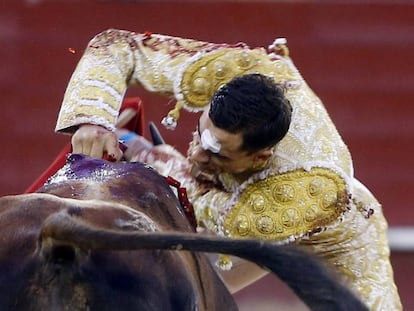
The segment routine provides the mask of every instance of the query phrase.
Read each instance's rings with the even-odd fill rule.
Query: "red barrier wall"
[[[0,4],[0,101],[2,116],[0,139],[2,146],[0,156],[1,171],[0,180],[0,195],[20,193],[42,172],[69,138],[52,132],[65,87],[86,44],[93,35],[108,28],[122,28],[139,32],[149,31],[218,42],[233,43],[243,41],[252,46],[267,46],[277,37],[287,37],[292,57],[306,79],[323,100],[353,154],[356,176],[369,187],[383,204],[385,213],[391,225],[413,225],[414,177],[414,164],[412,159],[414,128],[413,84],[414,80],[414,63],[411,59],[414,51],[414,5],[409,1],[317,1],[81,1],[3,0]],[[160,121],[169,109],[168,99],[148,94],[139,89],[129,90],[130,95],[140,95],[144,101],[147,120]],[[176,132],[161,130],[166,139],[183,152],[186,148],[196,117],[187,113],[182,118]],[[396,278],[401,285],[407,280],[407,255],[393,254],[396,263],[404,261],[404,267],[396,265]],[[259,297],[272,287],[268,278],[249,291]],[[406,285],[400,287],[407,310],[414,310],[414,301]],[[69,52],[68,48],[75,49],[75,54]],[[243,292],[239,299],[249,295]]]

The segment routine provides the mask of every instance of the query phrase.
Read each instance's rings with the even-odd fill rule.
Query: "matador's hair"
[[[234,134],[242,133],[243,139],[241,150],[252,152],[274,146],[286,135],[291,121],[292,107],[289,101],[285,96],[285,91],[283,87],[276,83],[270,78],[260,74],[247,74],[233,79],[218,90],[212,97],[210,104],[209,116],[215,126]]]

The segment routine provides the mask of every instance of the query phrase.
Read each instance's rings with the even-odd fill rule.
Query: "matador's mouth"
[[[215,182],[217,181],[217,178],[215,174],[214,173],[203,170],[196,164],[192,163],[190,171],[190,174],[198,180],[200,181]]]

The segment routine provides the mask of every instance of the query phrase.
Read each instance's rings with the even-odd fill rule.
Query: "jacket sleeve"
[[[66,91],[56,125],[56,132],[73,132],[79,125],[87,123],[101,125],[113,131],[123,97],[129,85],[140,85],[149,91],[164,94],[168,96],[174,96],[174,86],[177,82],[177,78],[187,63],[195,54],[214,50],[226,46],[187,39],[148,33],[140,34],[128,31],[111,29],[103,32],[94,37],[89,43],[70,80]]]

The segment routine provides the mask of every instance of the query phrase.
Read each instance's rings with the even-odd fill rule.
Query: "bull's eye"
[[[72,246],[66,245],[57,245],[59,246],[54,246],[51,250],[51,260],[56,263],[66,263],[73,262],[75,259],[76,253],[75,255],[75,250]]]

